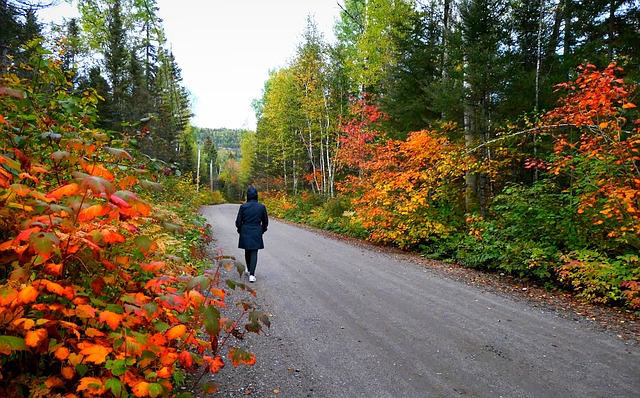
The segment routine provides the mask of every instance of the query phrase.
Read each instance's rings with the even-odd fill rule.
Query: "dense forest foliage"
[[[637,0],[516,0],[348,0],[340,3],[341,19],[335,24],[336,42],[327,43],[311,18],[291,61],[283,68],[273,70],[255,107],[257,114],[256,146],[242,156],[254,159],[252,176],[262,189],[278,191],[269,204],[274,213],[363,237],[376,242],[422,251],[425,255],[459,261],[467,265],[533,278],[550,285],[573,289],[590,301],[640,307],[640,223],[639,120],[636,105],[640,75],[640,6]]]

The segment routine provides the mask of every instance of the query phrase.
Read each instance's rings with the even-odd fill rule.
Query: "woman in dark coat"
[[[258,191],[252,184],[247,191],[247,202],[241,205],[239,209],[235,224],[238,232],[240,234],[238,247],[245,250],[245,258],[248,269],[250,282],[256,282],[255,272],[257,261],[258,250],[264,248],[264,244],[262,236],[267,230],[268,224],[268,217],[266,208],[263,204],[258,202]]]

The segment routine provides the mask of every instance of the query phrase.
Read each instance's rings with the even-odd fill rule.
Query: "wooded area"
[[[640,73],[640,13],[638,1],[506,0],[417,1],[353,0],[342,3],[341,19],[336,25],[337,42],[326,42],[311,19],[293,58],[286,67],[272,71],[257,107],[256,151],[242,154],[255,159],[254,178],[261,187],[284,192],[274,197],[269,207],[277,214],[383,243],[420,251],[432,257],[459,261],[463,264],[536,279],[552,287],[565,287],[594,302],[639,307],[640,192],[638,111],[635,104]]]

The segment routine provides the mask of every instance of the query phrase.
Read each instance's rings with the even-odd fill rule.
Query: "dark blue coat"
[[[252,250],[265,248],[262,236],[267,230],[268,224],[268,217],[266,208],[263,204],[258,202],[258,195],[257,191],[254,187],[250,187],[247,192],[247,202],[241,205],[238,212],[235,224],[238,232],[240,234],[238,247],[242,249],[248,249]]]

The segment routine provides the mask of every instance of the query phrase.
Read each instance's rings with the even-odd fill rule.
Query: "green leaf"
[[[157,183],[147,180],[140,180],[140,184],[145,188],[149,189],[153,189],[159,192],[161,192],[165,189],[164,188],[161,184]]]
[[[125,360],[121,359],[119,360],[108,360],[105,365],[106,368],[109,369],[114,376],[119,376],[124,374],[127,372],[128,368],[125,362]]]
[[[67,151],[55,151],[50,155],[52,159],[58,162],[62,161],[63,159],[67,159],[72,155]]]
[[[112,391],[114,397],[118,397],[121,396],[122,391],[123,387],[123,384],[119,379],[115,378],[109,378],[105,383],[105,388]]]
[[[237,271],[240,276],[241,276],[245,273],[246,269],[246,266],[242,263],[238,261],[235,262]]]
[[[141,235],[143,236],[136,236],[134,239],[134,243],[141,249],[146,252],[150,251],[153,241],[147,236]]]
[[[167,222],[163,222],[162,224],[165,229],[170,232],[174,233],[183,234],[184,232],[183,228],[180,225],[174,224]]]
[[[147,313],[150,316],[157,313],[159,309],[158,308],[157,304],[153,303],[149,303],[142,306],[142,307]]]
[[[130,160],[134,160],[134,158],[126,151],[122,149],[120,149],[109,147],[103,147],[103,149],[112,155],[119,159],[121,159],[126,158]]]
[[[73,175],[81,186],[90,188],[94,195],[107,194],[105,195],[110,196],[116,192],[114,186],[110,182],[103,178],[79,172],[74,172]]]
[[[13,351],[20,351],[27,350],[28,348],[23,338],[12,336],[0,336],[0,353],[8,355]]]
[[[218,309],[213,305],[207,305],[202,313],[203,317],[203,321],[205,328],[207,332],[210,336],[217,336],[220,330],[220,313]]]
[[[161,395],[162,395],[164,389],[163,388],[159,383],[150,383],[148,387],[148,391],[151,398],[155,398]]]
[[[170,327],[170,325],[164,322],[156,322],[155,324],[154,322],[154,327],[157,331],[162,332],[163,332],[167,331]]]
[[[80,376],[84,377],[88,370],[88,366],[84,364],[79,364],[75,366],[76,371],[80,374]]]
[[[210,281],[209,277],[202,275],[195,277],[188,282],[187,286],[187,290],[190,290],[195,289],[202,292],[203,291],[207,289],[210,285],[211,281]]]

